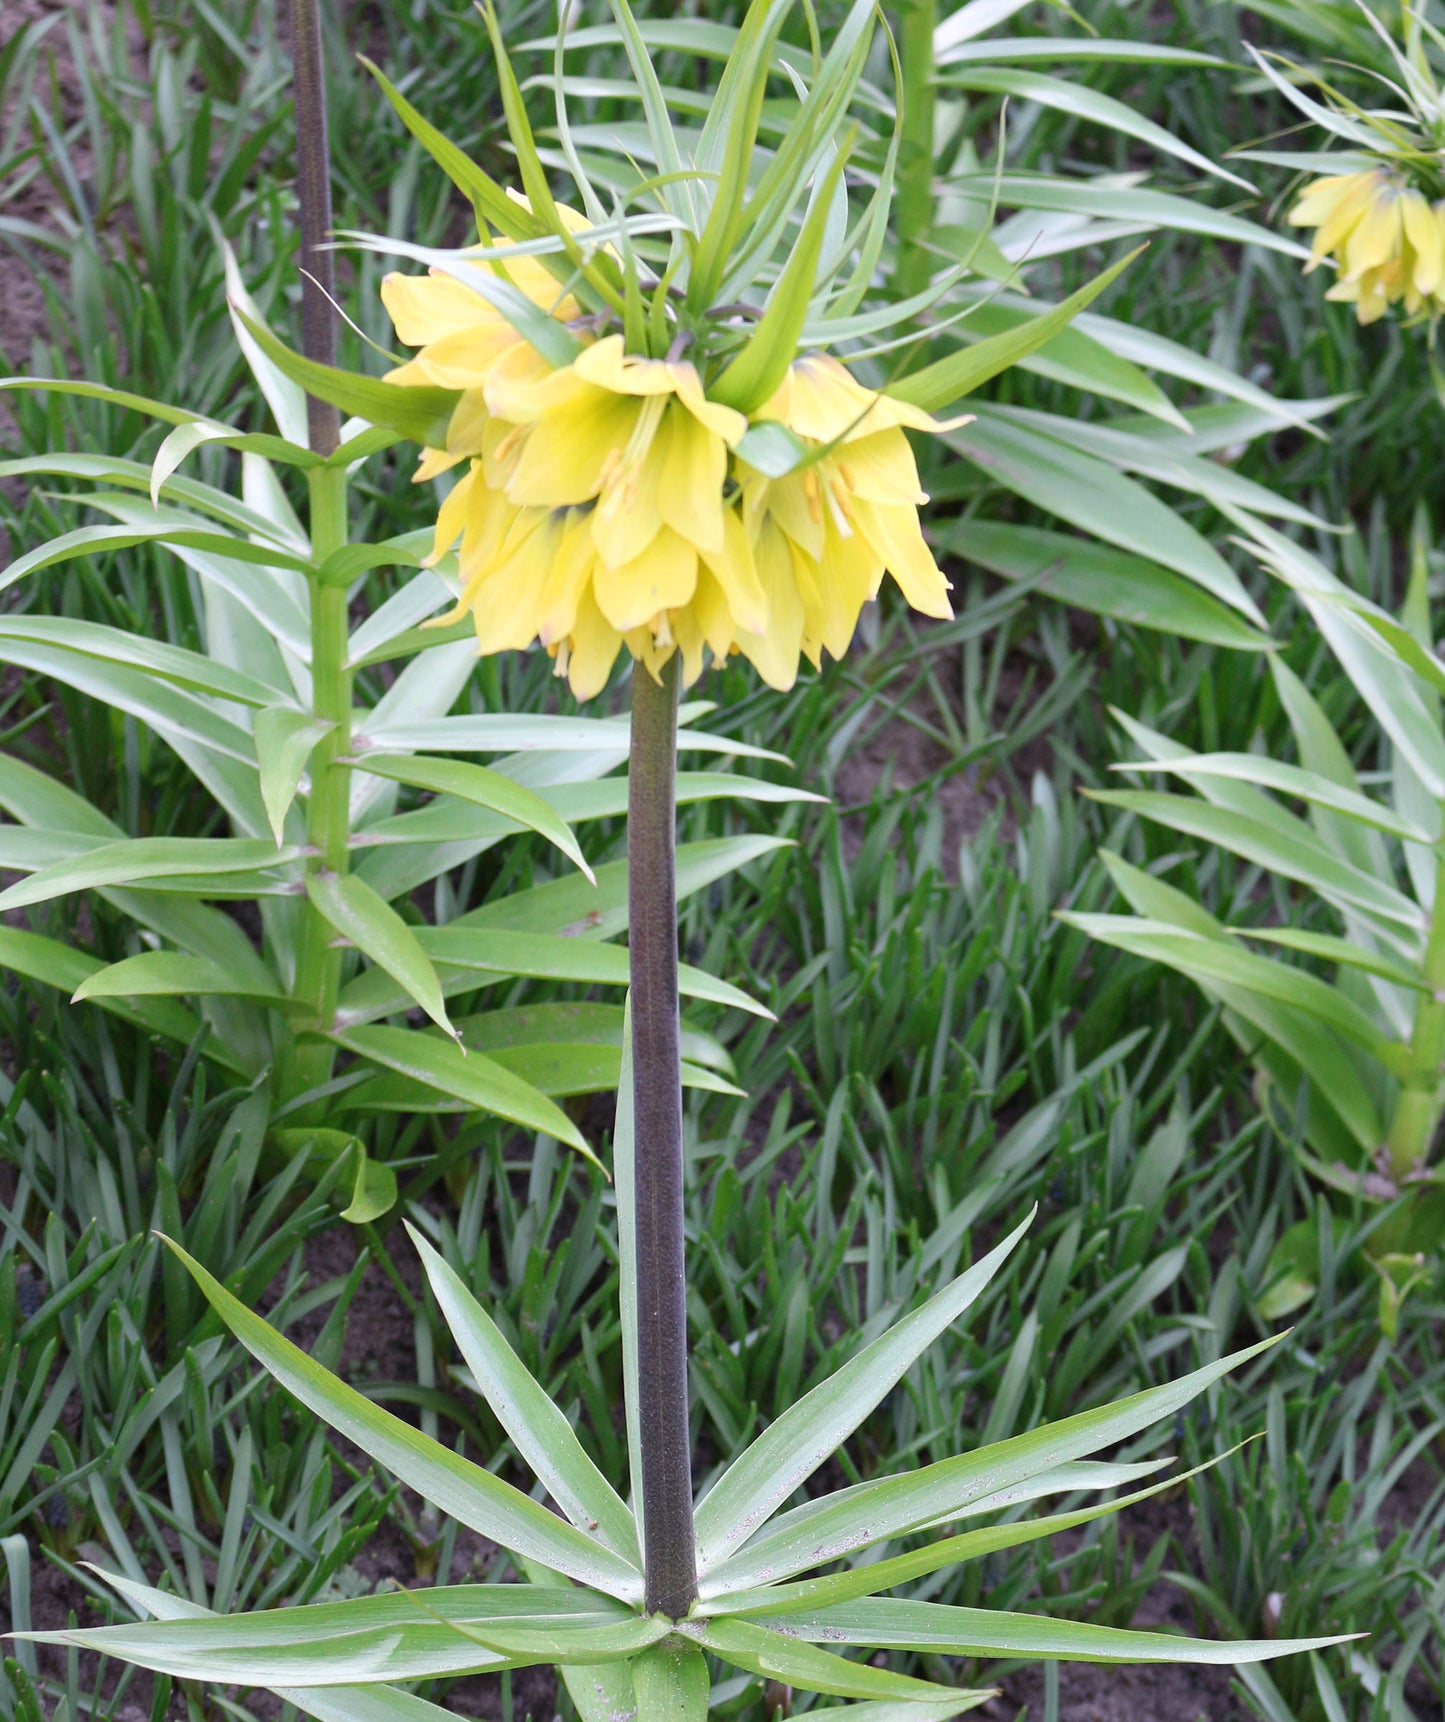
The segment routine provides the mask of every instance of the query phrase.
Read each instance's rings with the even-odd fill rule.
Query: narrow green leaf
[[[259,544],[222,532],[209,523],[186,524],[182,516],[176,522],[142,526],[94,525],[78,528],[45,542],[14,560],[0,574],[0,590],[43,568],[116,549],[127,549],[143,543],[156,543],[211,552],[233,560],[307,572],[310,565],[301,558],[267,544]]]
[[[256,976],[232,971],[212,959],[172,951],[148,951],[95,970],[73,993],[72,1002],[130,997],[193,996],[230,996],[254,999],[273,1008],[293,1008],[297,1002],[287,996],[273,977],[270,987],[264,986]]]
[[[261,350],[289,377],[313,395],[368,423],[393,429],[412,441],[438,448],[445,446],[447,428],[461,392],[435,387],[396,384],[315,362],[291,350],[262,325],[236,312]]]
[[[181,688],[254,707],[268,706],[277,698],[274,688],[212,657],[119,629],[62,615],[11,615],[0,617],[0,641],[33,641],[59,647],[69,652],[133,668]]]
[[[944,1698],[974,1697],[980,1702],[993,1695],[992,1690],[972,1694],[846,1659],[801,1640],[741,1619],[720,1618],[702,1623],[691,1620],[680,1624],[679,1632],[732,1665],[803,1690],[848,1698],[940,1701]]]
[[[218,1314],[245,1347],[300,1402],[445,1513],[500,1545],[536,1560],[580,1583],[630,1603],[641,1599],[640,1575],[624,1560],[519,1491],[408,1425],[335,1377],[254,1314],[172,1240],[167,1246],[181,1258]],[[301,1610],[277,1611],[289,1619],[291,1631],[307,1632],[297,1625]],[[476,1601],[475,1587],[460,1587],[468,1607]],[[385,1597],[366,1600],[406,1607],[404,1600]],[[429,1590],[426,1601],[434,1607],[442,1593]],[[232,1633],[243,1623],[234,1618],[225,1624]],[[220,1678],[213,1669],[206,1678]]]
[[[438,978],[414,931],[389,904],[359,877],[326,872],[306,874],[306,892],[315,909],[340,933],[397,982],[413,1002],[422,1008],[435,1024],[456,1040],[457,1032],[449,1020]]]
[[[756,1591],[733,1594],[721,1605],[729,1615],[747,1615],[753,1619],[805,1612],[815,1607],[831,1606],[889,1590],[961,1563],[1066,1532],[1178,1487],[1182,1482],[1219,1462],[1213,1460],[1188,1472],[1169,1477],[1151,1487],[1086,1508],[1029,1520],[1011,1520],[962,1533],[904,1554],[800,1582],[760,1586]]]
[[[946,544],[956,554],[1009,580],[1026,581],[1066,604],[1119,621],[1238,650],[1266,651],[1271,638],[1191,581],[1157,563],[1095,540],[1030,526],[964,517],[949,527]]]
[[[1110,769],[1121,772],[1167,771],[1193,784],[1196,778],[1221,778],[1243,782],[1330,809],[1345,817],[1415,843],[1430,845],[1435,841],[1432,834],[1380,802],[1311,771],[1253,753],[1220,753],[1212,754],[1191,754],[1179,759],[1115,764]]]
[[[1032,1213],[995,1248],[916,1311],[905,1317],[788,1409],[732,1463],[698,1507],[696,1518],[699,1575],[706,1576],[740,1546],[823,1465],[890,1391],[925,1350],[972,1306],[1021,1239],[1033,1218]]]
[[[480,1053],[466,1055],[455,1043],[424,1033],[386,1026],[365,1026],[338,1030],[332,1038],[358,1056],[481,1109],[566,1142],[595,1164],[596,1157],[567,1114],[531,1086]]]
[[[1085,308],[1141,253],[1137,249],[1075,292],[1057,306],[1021,326],[959,350],[889,384],[888,394],[934,413],[946,407],[1027,356],[1039,350]]]
[[[335,727],[331,721],[314,718],[297,708],[288,706],[270,706],[256,714],[253,731],[260,774],[260,788],[268,819],[279,847],[283,842],[286,816],[298,790],[308,760],[317,743]]]
[[[614,1642],[654,1641],[667,1627],[620,1607],[608,1597],[570,1588],[523,1585],[464,1585],[404,1591],[234,1615],[153,1621],[46,1635],[41,1641],[83,1645],[178,1677],[249,1686],[360,1685],[480,1672],[542,1659],[534,1651],[498,1652],[483,1642],[485,1636],[511,1637],[528,1646],[554,1641],[564,1658],[569,1640],[576,1646],[599,1639],[606,1655]]]
[[[763,316],[737,356],[709,386],[709,397],[748,414],[765,404],[781,384],[797,354],[799,337],[805,324],[833,195],[842,178],[846,153],[839,148],[818,190],[812,207],[784,270],[772,289]]]
[[[409,1223],[407,1229],[419,1253],[440,1310],[481,1393],[524,1460],[574,1524],[589,1531],[629,1564],[640,1567],[640,1554],[633,1515],[584,1450],[566,1416],[529,1373],[497,1327],[450,1266]]]
[[[1083,1622],[945,1605],[923,1601],[875,1597],[777,1618],[778,1629],[806,1639],[971,1657],[1047,1659],[1092,1662],[1243,1664],[1327,1647],[1365,1634],[1294,1640],[1216,1641],[1093,1625]]]
[[[105,886],[156,885],[163,880],[203,875],[220,881],[228,875],[266,871],[300,858],[304,851],[296,846],[278,848],[265,839],[140,838],[108,844],[77,857],[40,870],[0,894],[0,911],[18,908],[82,890]]]
[[[368,773],[490,809],[546,838],[574,863],[591,883],[596,880],[570,828],[539,795],[499,772],[466,762],[370,752],[350,763]]]
[[[337,1687],[329,1688],[314,1686],[304,1689],[277,1687],[270,1688],[283,1702],[293,1704],[321,1722],[448,1722],[451,1713],[428,1701],[396,1688]],[[160,1620],[222,1618],[186,1598],[158,1590],[84,1562],[136,1609]]]
[[[1387,882],[1376,879],[1334,856],[1309,827],[1282,808],[1274,807],[1269,823],[1191,797],[1145,791],[1095,791],[1092,799],[1125,809],[1182,834],[1217,843],[1245,859],[1320,891],[1333,901],[1353,906],[1393,923],[1419,930],[1424,923],[1420,906]]]
[[[710,1679],[706,1658],[698,1648],[674,1640],[651,1649],[636,1657],[631,1666],[637,1722],[706,1722],[710,1696]]]
[[[355,1162],[350,1201],[339,1217],[351,1224],[360,1225],[374,1224],[396,1205],[399,1191],[395,1173],[390,1166],[372,1159],[367,1153],[359,1138],[353,1138]]]
[[[766,1582],[779,1581],[931,1523],[944,1522],[980,1499],[993,1497],[1045,1470],[1116,1444],[1177,1411],[1224,1374],[1278,1342],[1272,1338],[1190,1373],[1177,1381],[996,1443],[977,1451],[819,1499],[789,1514],[772,1533],[764,1533],[710,1574],[700,1587],[705,1598],[725,1596]]]

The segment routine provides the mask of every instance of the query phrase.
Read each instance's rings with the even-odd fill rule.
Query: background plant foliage
[[[1242,51],[1240,36],[1307,58],[1355,27],[1352,9],[1180,7],[1143,25],[1131,7],[1091,13],[1098,43],[1065,14],[1029,6],[942,46],[938,98],[940,246],[958,262],[986,226],[1040,306],[1061,300],[1150,224],[1150,251],[1074,327],[1095,345],[1059,344],[973,397],[988,409],[927,486],[969,610],[946,631],[883,616],[867,652],[780,700],[725,672],[709,727],[792,758],[787,779],[833,795],[836,810],[706,800],[684,811],[685,840],[800,839],[702,883],[684,910],[684,956],[770,1004],[778,1026],[715,1003],[689,1007],[741,1071],[749,1101],[693,1097],[689,1201],[697,1236],[692,1307],[699,1453],[721,1459],[833,1367],[880,1321],[1042,1197],[1029,1253],[995,1282],[967,1334],[953,1335],[862,1426],[856,1462],[865,1476],[1019,1430],[1158,1381],[1256,1334],[1286,1228],[1314,1226],[1313,1297],[1289,1341],[1160,1438],[1192,1465],[1262,1429],[1266,1437],[1190,1485],[1190,1517],[1100,1522],[1071,1550],[1038,1545],[971,1568],[939,1597],[1123,1625],[1159,1572],[1179,1573],[1196,1625],[1240,1636],[1370,1630],[1363,1647],[1240,1677],[1238,1703],[1265,1717],[1428,1717],[1440,1700],[1439,1297],[1432,1280],[1410,1293],[1392,1346],[1378,1332],[1378,1280],[1349,1267],[1382,1210],[1348,1201],[1330,1211],[1253,1098],[1233,1042],[1188,981],[1055,922],[1053,908],[1118,911],[1096,842],[1140,865],[1155,856],[1133,814],[1080,802],[1075,785],[1118,788],[1101,712],[1113,704],[1182,748],[1297,758],[1262,653],[1219,649],[1261,631],[1213,560],[1230,569],[1360,772],[1381,760],[1377,722],[1287,588],[1230,548],[1222,501],[1276,527],[1388,613],[1400,611],[1405,540],[1438,466],[1440,430],[1412,336],[1357,329],[1288,256],[1208,223],[1249,219],[1257,242],[1285,174],[1226,154],[1294,120]],[[263,1390],[146,1233],[158,1222],[236,1289],[271,1286],[271,1319],[426,1429],[505,1469],[507,1440],[461,1391],[435,1306],[393,1258],[388,1215],[342,1252],[320,1252],[355,1169],[273,1158],[271,1105],[211,1059],[16,974],[5,987],[4,1263],[0,1270],[0,1511],[11,1618],[56,1625],[54,1574],[98,1598],[82,1554],[218,1610],[370,1589],[378,1572],[360,1552],[374,1521],[418,1574],[462,1578],[474,1552]],[[292,328],[286,60],[270,10],[191,6],[46,14],[4,44],[0,225],[12,273],[33,269],[48,317],[4,340],[13,370],[101,378],[252,430],[269,422],[224,310],[219,226],[264,317]],[[493,1312],[525,1363],[579,1420],[605,1474],[623,1475],[608,1418],[620,1375],[612,1236],[596,1175],[488,1120],[380,1112],[367,1127],[368,1154],[397,1176],[397,1202]],[[177,752],[84,687],[13,660],[7,639],[6,756],[79,794],[124,837],[217,837],[216,804]],[[405,142],[333,21],[330,94],[340,225],[452,244],[465,216]],[[8,591],[5,620],[61,616],[200,650],[211,637],[200,574],[141,544],[54,568]],[[498,105],[472,13],[421,3],[368,13],[370,54],[495,169]],[[148,469],[164,432],[110,401],[9,394],[11,459],[98,448]],[[437,875],[435,920],[510,900],[563,867],[536,838],[516,835]],[[141,1698],[127,1675],[18,1650],[4,1704],[116,1717]],[[342,1345],[347,1312],[390,1265],[415,1348],[388,1381]],[[78,477],[52,472],[3,489],[12,552],[75,528]],[[353,537],[376,541],[417,530],[427,510],[384,457],[353,483]],[[13,930],[73,934],[99,965],[135,955],[130,920],[95,892]],[[1182,837],[1202,904],[1221,921],[1262,897],[1259,864]],[[546,666],[510,660],[472,672],[466,711],[555,710]],[[1258,186],[1263,202],[1107,116],[1108,97]],[[592,124],[625,124],[603,44],[584,56]],[[525,979],[503,982],[498,1005],[605,1004],[607,995]],[[382,342],[372,259],[348,255],[347,308]],[[203,445],[186,473],[235,496],[239,456]],[[603,814],[581,833],[594,872],[620,854],[618,821]],[[657,54],[669,88],[702,87],[696,53]],[[1123,599],[1164,610],[1171,634],[1138,631]],[[546,35],[545,15],[505,13],[509,42]],[[1074,1674],[1031,1694],[1067,1714]],[[999,331],[971,317],[939,338],[945,346]],[[1096,630],[1067,609],[1086,588],[1105,615]],[[365,576],[373,607],[401,584],[383,568]],[[1016,277],[978,315],[1014,316]],[[361,671],[362,698],[385,697],[388,669]],[[540,81],[527,94],[544,134],[552,95]],[[1359,526],[1340,548],[1306,518]],[[580,1115],[588,1140],[605,1143],[606,1115]]]

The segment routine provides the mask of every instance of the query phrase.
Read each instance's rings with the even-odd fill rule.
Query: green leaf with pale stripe
[[[1146,791],[1094,791],[1091,798],[1135,813],[1179,833],[1216,843],[1245,859],[1317,890],[1336,903],[1346,904],[1412,930],[1422,928],[1425,916],[1418,905],[1388,882],[1375,878],[1334,855],[1309,826],[1280,807],[1273,807],[1269,822],[1186,796]]]
[[[800,1689],[849,1698],[935,1701],[960,1695],[939,1684],[873,1667],[870,1663],[852,1661],[803,1641],[742,1619],[721,1618],[704,1622],[690,1620],[681,1624],[680,1633],[732,1665]]]
[[[456,1043],[427,1033],[380,1025],[338,1030],[334,1037],[338,1044],[371,1062],[480,1109],[564,1141],[596,1164],[596,1157],[568,1115],[529,1084],[478,1052],[467,1056]]]
[[[436,972],[413,930],[384,899],[359,877],[325,871],[305,876],[307,897],[325,920],[402,987],[408,996],[446,1033],[457,1039],[457,1032],[449,1018]]]
[[[706,1657],[697,1647],[674,1640],[643,1653],[633,1661],[631,1671],[636,1704],[636,1722],[705,1722],[709,1710],[710,1680]]]
[[[72,995],[72,1002],[130,997],[199,996],[225,996],[252,999],[277,1009],[307,1008],[284,993],[276,980],[267,988],[258,976],[232,971],[213,959],[172,951],[147,951],[96,970],[81,983]]]
[[[266,871],[298,859],[304,851],[296,846],[278,848],[268,840],[239,838],[138,838],[108,844],[77,857],[40,870],[0,894],[0,912],[45,901],[82,890],[105,886],[156,886],[169,879],[213,878],[219,882],[229,875]]]
[[[485,1671],[541,1659],[525,1650],[515,1655],[485,1646],[481,1635],[490,1632],[528,1643],[550,1633],[560,1645],[570,1636],[584,1643],[597,1634],[655,1640],[666,1628],[593,1591],[554,1586],[486,1584],[390,1591],[343,1601],[277,1608],[237,1615],[148,1622],[35,1635],[38,1642],[75,1644],[178,1677],[218,1684],[309,1687],[430,1678]]]
[[[958,1656],[1120,1663],[1181,1663],[1231,1665],[1261,1661],[1331,1646],[1365,1634],[1293,1640],[1286,1639],[1217,1641],[1100,1626],[1085,1622],[939,1604],[926,1601],[875,1597],[775,1618],[777,1629],[812,1640]]]
[[[1003,1506],[1010,1486],[1025,1485],[1042,1471],[1117,1444],[1179,1410],[1222,1375],[1277,1343],[1277,1336],[1188,1374],[1179,1380],[950,1459],[818,1499],[793,1512],[771,1533],[765,1531],[706,1576],[699,1588],[706,1599],[718,1598],[790,1577],[930,1524],[947,1521],[981,1499],[998,1496]]]
[[[272,705],[256,714],[253,732],[259,768],[261,793],[268,820],[279,845],[283,842],[286,816],[298,790],[309,757],[320,740],[334,729],[334,722],[315,718],[297,708]]]
[[[514,933],[493,929],[475,929],[453,925],[417,929],[418,941],[436,966],[445,995],[488,984],[486,977],[520,977],[624,987],[630,984],[630,953],[620,946],[548,933]],[[369,971],[342,988],[337,1017],[345,1025],[397,1012],[404,996],[386,982],[383,972]],[[681,994],[770,1019],[774,1014],[744,991],[689,965],[679,964],[679,985]]]
[[[460,761],[370,752],[351,762],[356,768],[377,776],[484,807],[546,838],[574,863],[587,879],[595,883],[594,876],[570,828],[538,794],[497,771]]]
[[[495,1476],[433,1440],[345,1384],[247,1308],[172,1240],[167,1246],[182,1259],[214,1309],[239,1340],[294,1397],[374,1460],[441,1510],[502,1547],[517,1551],[582,1584],[627,1602],[641,1600],[641,1576],[631,1564]],[[282,1612],[294,1624],[301,1611],[287,1610]],[[432,1603],[439,1593],[427,1592]]]
[[[502,1334],[452,1268],[408,1222],[407,1230],[418,1250],[440,1310],[481,1393],[519,1453],[575,1525],[587,1529],[631,1565],[641,1564],[633,1515],[584,1450],[566,1417],[524,1366]]]
[[[1017,327],[956,351],[889,384],[888,394],[931,412],[940,411],[1046,345],[1083,310],[1140,254],[1136,250],[1056,306]]]
[[[972,1306],[1013,1250],[1032,1221],[1032,1214],[998,1245],[915,1312],[905,1317],[788,1409],[731,1464],[698,1507],[696,1522],[699,1573],[705,1576],[743,1543],[835,1453],[930,1345]]]
[[[69,652],[135,668],[194,693],[204,694],[254,707],[269,705],[277,697],[274,689],[212,657],[119,629],[67,616],[35,615],[0,616],[0,641],[33,641],[58,646]]]
[[[451,1713],[418,1696],[390,1687],[312,1687],[304,1689],[281,1687],[270,1688],[286,1703],[290,1703],[321,1722],[451,1722]],[[85,1563],[137,1610],[160,1620],[224,1618],[174,1593],[164,1592],[100,1568],[93,1563]]]

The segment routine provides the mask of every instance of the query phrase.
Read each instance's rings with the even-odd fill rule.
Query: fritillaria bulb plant
[[[941,287],[880,304],[874,281],[888,238],[894,149],[860,208],[849,172],[849,116],[877,28],[872,0],[855,3],[806,78],[776,55],[788,0],[758,0],[747,13],[700,131],[677,128],[627,0],[611,4],[646,126],[647,158],[582,156],[568,121],[563,39],[555,47],[556,138],[576,207],[556,201],[494,15],[486,15],[521,184],[503,189],[377,74],[404,122],[476,207],[479,243],[448,253],[375,238],[363,242],[428,268],[387,278],[382,295],[409,356],[382,391],[256,333],[317,399],[356,402],[423,445],[418,478],[453,477],[436,519],[435,555],[459,546],[453,614],[472,618],[482,652],[545,648],[580,699],[600,693],[624,653],[631,659],[630,1020],[613,1148],[631,1499],[597,1469],[571,1426],[447,1263],[414,1232],[431,1288],[474,1380],[552,1507],[431,1439],[328,1373],[187,1257],[188,1267],[223,1320],[285,1389],[438,1508],[511,1552],[520,1583],[453,1586],[221,1618],[125,1578],[110,1581],[147,1621],[48,1635],[180,1677],[269,1688],[323,1722],[428,1722],[447,1713],[407,1682],[555,1664],[585,1722],[701,1722],[718,1668],[859,1704],[857,1722],[944,1721],[992,1694],[876,1665],[878,1650],[951,1657],[1243,1663],[1332,1641],[1216,1643],[917,1600],[906,1588],[941,1568],[1077,1527],[1170,1485],[1161,1459],[1111,1463],[1098,1457],[1180,1409],[1259,1346],[1118,1402],[913,1471],[807,1496],[810,1481],[931,1345],[976,1303],[1019,1243],[1028,1221],[777,1418],[695,1501],[690,1448],[674,839],[674,766],[679,688],[736,652],[775,688],[849,646],[861,611],[889,578],[916,611],[946,617],[949,589],[920,528],[921,490],[908,433],[929,436],[965,389],[1045,341],[1087,296],[1040,320],[1029,336],[950,355],[884,387],[847,360],[866,342],[887,353]],[[1027,1521],[999,1515],[1032,1500],[1105,1491],[1108,1498]]]

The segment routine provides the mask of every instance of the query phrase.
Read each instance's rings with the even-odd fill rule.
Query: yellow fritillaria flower
[[[917,509],[927,501],[903,427],[933,433],[968,421],[965,417],[945,425],[919,409],[864,388],[839,361],[825,354],[808,354],[795,361],[777,392],[756,417],[782,423],[817,456],[812,465],[773,481],[737,462],[749,535],[757,545],[760,572],[767,569],[771,613],[767,639],[739,641],[740,648],[773,686],[791,686],[800,652],[819,668],[824,651],[841,658],[851,641],[863,604],[876,596],[885,573],[890,574],[912,608],[933,617],[950,618],[949,585],[922,536]]]
[[[903,428],[944,429],[923,411],[864,389],[838,361],[822,356],[801,357],[756,420],[782,422],[817,458],[782,479],[768,479],[733,453],[749,426],[745,415],[708,398],[696,367],[684,357],[655,359],[629,354],[619,333],[595,340],[566,366],[552,366],[477,295],[443,276],[420,280],[389,277],[385,300],[402,340],[422,348],[397,380],[421,380],[464,391],[441,451],[426,450],[416,477],[429,478],[466,458],[468,467],[442,504],[433,559],[459,543],[460,594],[445,623],[471,614],[482,654],[543,644],[580,699],[600,692],[623,645],[655,673],[677,651],[688,683],[701,675],[707,650],[717,662],[738,650],[778,689],[793,685],[801,652],[814,663],[847,650],[862,607],[890,572],[912,606],[930,615],[949,616],[948,584],[923,540],[916,509],[925,499]],[[535,301],[565,317],[550,276],[545,283],[517,280]]]
[[[1376,322],[1390,306],[1402,302],[1408,314],[1445,309],[1445,212],[1440,204],[1431,205],[1419,190],[1407,185],[1398,171],[1384,165],[1354,173],[1327,177],[1308,186],[1288,217],[1293,225],[1316,227],[1308,270],[1316,267],[1328,256],[1334,256],[1341,275],[1326,297],[1354,304],[1360,324]]]

